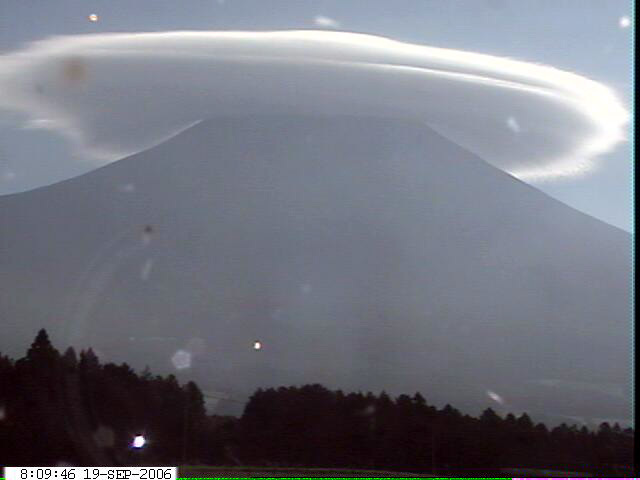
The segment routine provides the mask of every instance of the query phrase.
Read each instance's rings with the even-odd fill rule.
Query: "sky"
[[[156,1],[86,1],[28,2],[8,0],[0,4],[0,52],[5,54],[25,46],[29,42],[59,35],[111,32],[159,32],[177,30],[266,30],[321,29],[368,33],[417,44],[479,53],[548,65],[589,78],[610,87],[630,110],[632,35],[633,24],[630,3],[625,1],[511,1],[507,0],[459,1],[396,0],[392,1],[265,1],[258,0]],[[84,153],[74,148],[65,138],[54,132],[35,128],[19,115],[2,111],[0,115],[0,194],[23,191],[72,177],[96,167]],[[577,209],[628,231],[632,228],[631,173],[631,142],[623,142],[613,151],[600,156],[596,168],[582,175],[530,181],[537,188]],[[98,15],[98,21],[92,22],[87,17],[92,14]]]

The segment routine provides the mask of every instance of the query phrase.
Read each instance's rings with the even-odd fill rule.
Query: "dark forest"
[[[527,468],[565,470],[605,476],[628,475],[633,471],[633,429],[602,423],[596,431],[566,423],[551,429],[540,423],[534,423],[528,414],[500,416],[489,407],[476,419],[448,405],[440,409],[430,405],[421,393],[391,397],[386,394],[334,392],[318,384],[260,389],[251,396],[240,418],[208,415],[202,391],[192,381],[181,386],[174,375],[156,376],[147,369],[138,373],[126,364],[101,363],[90,348],[77,353],[70,347],[62,355],[52,345],[45,330],[40,331],[24,357],[16,360],[0,355],[0,464],[12,466],[41,465],[234,465],[341,468],[431,473],[490,474],[505,468]],[[143,448],[132,448],[132,439],[139,434],[149,440]]]

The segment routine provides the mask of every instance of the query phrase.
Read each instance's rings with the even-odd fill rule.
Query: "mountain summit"
[[[527,411],[533,416],[627,419],[629,411],[630,235],[576,211],[495,168],[421,124],[364,117],[283,117],[219,118],[204,121],[156,147],[79,177],[34,191],[0,198],[0,313],[6,322],[0,349],[10,353],[44,326],[61,345],[92,346],[109,360],[178,369],[212,389],[244,395],[259,387],[318,382],[333,388],[411,393],[420,390],[430,403],[449,403],[471,410],[489,406],[506,411]]]

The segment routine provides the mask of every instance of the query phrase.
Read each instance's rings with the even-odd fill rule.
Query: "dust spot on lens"
[[[151,237],[154,231],[154,229],[151,225],[147,225],[144,227],[142,239],[143,245],[149,245],[150,241],[151,241]]]
[[[72,57],[63,61],[62,68],[62,74],[63,78],[68,84],[75,85],[80,84],[86,80],[88,75],[88,69],[85,61],[80,57]]]

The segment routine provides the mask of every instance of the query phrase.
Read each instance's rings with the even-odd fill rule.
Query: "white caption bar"
[[[177,467],[4,467],[4,478],[8,480],[177,480]]]

